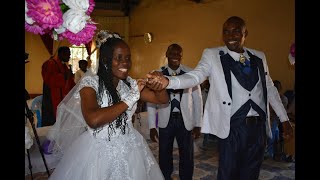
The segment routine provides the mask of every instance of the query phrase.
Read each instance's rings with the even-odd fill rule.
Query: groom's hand
[[[169,80],[164,76],[163,75],[161,72],[155,71],[151,71],[153,72],[149,72],[146,76],[148,78],[147,85],[150,88],[154,90],[160,90],[164,89],[168,86],[169,82]]]

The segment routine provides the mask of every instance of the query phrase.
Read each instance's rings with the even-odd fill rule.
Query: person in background
[[[289,117],[292,122],[295,122],[295,88],[292,90],[287,90],[284,94],[288,99],[288,105],[287,112]]]
[[[28,57],[29,59],[29,53],[25,52],[25,63],[28,63],[29,62]]]
[[[273,107],[283,126],[285,139],[293,136],[293,129],[291,125],[285,109],[282,103],[278,92],[270,76],[266,59],[264,52],[245,47],[244,45],[248,32],[245,21],[241,18],[237,16],[232,16],[225,21],[222,27],[222,38],[225,46],[205,49],[197,66],[191,71],[179,76],[162,76],[158,74],[148,73],[149,83],[157,83],[162,82],[163,88],[172,89],[182,89],[194,86],[201,83],[209,76],[210,88],[205,107],[201,132],[213,134],[219,138],[218,142],[219,164],[217,178],[219,180],[258,180],[261,166],[264,159],[264,155],[266,143],[266,135],[271,136],[269,115],[269,104]]]
[[[283,137],[283,128],[282,124],[279,124],[279,130],[280,134],[279,135],[279,139],[281,144],[281,148],[283,148],[281,152],[283,152],[281,158],[282,161],[289,162],[295,162],[295,139],[290,139],[288,140]],[[288,116],[291,122],[292,122],[293,128],[295,128],[295,85],[293,90],[287,90],[284,94],[284,98],[286,98],[288,102],[287,105],[288,108],[287,109]]]
[[[42,112],[42,126],[49,126],[55,124],[56,118],[57,106],[73,87],[75,85],[74,80],[74,76],[68,63],[70,59],[70,51],[69,47],[65,46],[61,46],[58,50],[58,57],[53,57],[43,63],[42,68],[43,87]]]
[[[281,160],[281,157],[283,153],[283,142],[280,142],[279,127],[278,127],[280,122],[279,118],[272,107],[270,107],[270,123],[271,127],[272,137],[267,139],[267,145],[266,149],[265,158],[270,158],[278,161]],[[285,108],[285,110],[288,105],[288,98],[282,94],[281,95],[282,86],[280,81],[278,80],[274,80],[273,82],[279,93],[280,97],[282,103]]]
[[[203,112],[203,104],[202,100],[201,89],[199,85],[194,86],[196,87],[180,89],[168,89],[167,91],[170,98],[170,102],[165,104],[161,104],[147,103],[148,119],[149,123],[150,135],[151,140],[156,143],[159,138],[159,165],[166,180],[171,180],[171,176],[173,172],[173,148],[175,139],[177,143],[179,151],[179,176],[181,180],[192,180],[194,165],[194,139],[199,138],[200,134],[200,129]],[[182,64],[181,65],[182,55],[182,47],[177,44],[172,44],[168,46],[166,53],[168,64],[162,67],[158,70],[164,74],[169,76],[178,76],[190,71],[192,69]],[[158,119],[159,135],[155,124],[157,111],[158,113]]]
[[[53,154],[52,157],[62,157],[48,180],[121,180],[125,179],[138,180],[163,180],[163,176],[156,160],[143,136],[134,128],[131,120],[132,116],[136,110],[138,100],[155,103],[167,103],[169,99],[165,90],[158,90],[161,84],[148,86],[147,81],[143,79],[136,80],[131,78],[128,73],[131,67],[131,54],[130,49],[126,42],[117,35],[109,31],[101,30],[97,35],[97,46],[99,49],[99,61],[97,74],[90,70],[85,74],[68,95],[59,105],[58,110],[58,117],[57,121],[48,133],[48,137]]]
[[[78,61],[79,68],[76,72],[74,78],[75,83],[77,83],[85,73],[87,71],[88,63],[86,60],[79,60],[79,63]]]

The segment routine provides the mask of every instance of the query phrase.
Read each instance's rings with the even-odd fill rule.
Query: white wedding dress
[[[59,104],[57,116],[57,121],[49,133],[48,139],[55,142],[53,149],[55,155],[61,158],[59,163],[49,178],[49,180],[162,180],[164,179],[158,164],[143,136],[134,128],[131,120],[132,116],[136,109],[136,103],[131,110],[127,111],[128,117],[127,122],[126,133],[122,134],[119,129],[114,126],[115,132],[108,131],[108,125],[95,130],[86,125],[81,112],[79,90],[84,87],[92,87],[98,93],[98,76],[91,73],[86,73],[85,75],[63,101]],[[117,89],[123,99],[129,91],[129,87],[120,80]],[[111,105],[106,93],[105,92],[101,103],[101,107],[106,107]],[[127,77],[128,82],[136,81],[129,77]],[[108,132],[111,133],[109,141]]]

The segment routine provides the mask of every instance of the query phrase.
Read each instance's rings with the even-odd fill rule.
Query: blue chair
[[[35,113],[36,113],[37,120],[37,124],[36,127],[42,127],[41,111],[42,101],[42,97],[44,96],[40,95],[36,97],[35,97],[32,102],[31,107],[30,109]]]

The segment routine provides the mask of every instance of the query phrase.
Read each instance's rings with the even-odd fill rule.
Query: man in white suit
[[[150,139],[155,142],[157,137],[159,140],[159,165],[166,180],[171,180],[171,176],[173,171],[173,148],[174,140],[175,138],[179,149],[179,176],[181,180],[192,180],[194,165],[194,160],[193,156],[194,152],[194,144],[193,139],[200,137],[200,129],[203,112],[203,104],[200,85],[195,85],[194,87],[182,89],[166,89],[170,97],[170,102],[167,104],[155,104],[147,103],[148,118],[150,131]],[[162,67],[159,71],[168,76],[179,76],[193,69],[181,64],[182,52],[181,46],[177,44],[171,44],[166,51],[166,56],[168,60],[168,64]],[[156,128],[156,113],[158,110],[158,118],[159,136]]]
[[[218,180],[258,180],[261,166],[264,157],[264,153],[266,142],[266,133],[271,137],[269,114],[269,104],[272,106],[283,125],[285,137],[292,137],[293,130],[286,112],[281,101],[279,94],[270,77],[266,60],[265,54],[260,51],[244,47],[244,41],[248,34],[245,22],[241,17],[233,16],[226,20],[223,26],[222,33],[225,46],[214,48],[206,48],[203,52],[201,59],[195,69],[183,75],[174,77],[148,74],[149,82],[156,81],[161,81],[166,89],[178,89],[192,87],[203,82],[208,77],[211,86],[204,109],[203,123],[200,132],[213,134],[219,137],[219,159]]]

